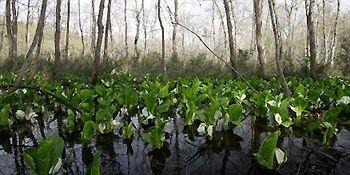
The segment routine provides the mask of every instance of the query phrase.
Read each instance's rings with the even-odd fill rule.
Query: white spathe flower
[[[98,126],[99,132],[102,133],[103,133],[106,128],[106,125],[104,123],[100,123]]]
[[[276,115],[275,113],[275,121],[279,124],[277,125],[281,125],[283,121],[282,122],[282,118],[278,112]]]
[[[27,93],[27,89],[22,89],[22,91],[25,95]]]
[[[39,116],[33,111],[29,113],[30,114],[26,116],[26,120],[28,120],[28,121],[32,119],[33,118]]]
[[[350,102],[350,97],[348,96],[344,96],[339,100],[337,101],[337,105],[341,104],[342,103],[346,105],[348,105]]]
[[[197,130],[200,135],[204,135],[206,132],[206,124],[205,123],[201,123],[198,128]]]
[[[211,126],[208,126],[207,131],[208,136],[212,137],[213,131],[213,125],[209,125]]]
[[[276,101],[272,100],[270,101],[268,101],[267,104],[269,104],[271,106],[277,106],[278,105]]]
[[[121,123],[116,119],[115,119],[111,121],[111,122],[113,126],[117,126]]]
[[[121,107],[121,112],[124,114],[128,114],[128,112],[127,108],[123,107],[122,109]]]
[[[25,112],[21,110],[17,110],[15,114],[16,114],[16,118],[22,120],[25,118],[26,118],[26,116]]]
[[[221,118],[222,118],[223,115],[221,111],[219,110],[216,111],[214,116],[215,120],[217,120]]]
[[[58,161],[55,166],[51,167],[49,171],[49,174],[56,174],[59,170],[61,167],[62,163],[62,159],[60,158],[59,157]]]
[[[275,154],[278,164],[281,164],[287,161],[287,159],[286,155],[281,149],[277,148],[275,150]]]
[[[148,117],[149,115],[149,111],[148,113],[147,107],[144,107],[142,110],[142,114],[140,115]]]
[[[239,97],[238,95],[238,99],[241,101],[243,101],[246,97],[246,95],[245,94],[241,94],[243,95]]]

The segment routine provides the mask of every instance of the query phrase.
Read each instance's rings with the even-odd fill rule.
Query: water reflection
[[[29,174],[29,170],[24,161],[23,154],[24,150],[38,144],[36,140],[40,140],[45,136],[57,133],[65,139],[64,163],[65,174],[84,174],[86,169],[91,166],[94,153],[99,153],[101,160],[101,166],[102,174],[328,174],[332,173],[339,174],[349,174],[350,154],[350,132],[345,128],[340,129],[332,149],[323,149],[318,140],[306,135],[294,135],[287,131],[283,133],[278,142],[279,147],[287,152],[288,162],[272,171],[268,171],[260,166],[256,161],[252,153],[257,152],[263,138],[267,135],[266,130],[272,131],[276,128],[265,128],[266,121],[249,117],[244,121],[245,125],[233,127],[229,130],[215,131],[211,139],[199,135],[197,131],[198,123],[191,126],[185,126],[180,116],[175,116],[172,121],[166,125],[166,140],[162,149],[156,149],[145,143],[142,134],[144,129],[136,129],[132,140],[124,139],[118,134],[120,128],[113,134],[100,134],[91,146],[80,146],[80,133],[69,134],[64,132],[64,121],[58,120],[49,124],[24,124],[14,128],[11,135],[0,133],[0,174]]]

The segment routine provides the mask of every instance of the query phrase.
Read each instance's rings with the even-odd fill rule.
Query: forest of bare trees
[[[328,75],[348,74],[349,70],[345,70],[347,62],[342,53],[346,49],[342,48],[349,29],[348,24],[350,3],[339,0],[330,1],[322,0],[254,0],[250,2],[237,0],[212,1],[208,0],[188,1],[184,0],[160,0],[154,1],[136,0],[132,1],[110,0],[106,1],[86,0],[80,0],[72,2],[68,0],[59,0],[55,3],[51,2],[34,0],[21,1],[13,0],[1,0],[0,5],[1,15],[0,42],[1,64],[10,64],[7,70],[16,73],[21,77],[27,76],[33,77],[35,72],[46,71],[52,72],[52,76],[58,78],[61,72],[73,71],[92,72],[93,83],[99,74],[113,70],[117,72],[136,71],[140,74],[157,72],[163,74],[169,74],[187,65],[189,70],[195,69],[197,73],[210,69],[212,73],[219,70],[223,73],[230,73],[234,69],[242,74],[257,74],[264,77],[277,74],[282,80],[285,74],[309,74],[313,79]],[[67,62],[70,66],[66,71],[62,71]],[[229,62],[231,68],[225,68],[225,62]],[[132,41],[133,47],[129,47]],[[182,73],[187,74],[188,70]]]

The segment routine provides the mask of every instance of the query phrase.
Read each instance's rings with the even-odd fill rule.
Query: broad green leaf
[[[269,169],[272,169],[274,164],[275,151],[276,149],[278,138],[280,134],[280,131],[276,131],[269,136],[265,138],[260,146],[258,153],[254,154],[259,163]]]
[[[83,144],[91,144],[93,137],[94,139],[96,124],[92,121],[88,121],[84,123],[84,125],[82,135],[82,140]]]
[[[241,104],[239,103],[235,103],[237,104],[231,105],[229,106],[228,109],[229,122],[230,122],[236,125],[240,125],[242,124],[241,117],[243,114],[243,109]]]

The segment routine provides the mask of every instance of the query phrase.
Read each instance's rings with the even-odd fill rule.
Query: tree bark
[[[8,43],[9,47],[8,52],[9,59],[14,63],[17,57],[17,15],[15,5],[15,0],[6,0],[6,5],[5,9],[6,17],[6,24]]]
[[[54,79],[57,79],[59,72],[57,72],[61,69],[59,69],[61,54],[60,48],[61,32],[61,6],[62,2],[61,0],[57,0],[56,3],[56,14],[55,31],[54,41],[55,47],[55,62],[54,66],[53,75]]]
[[[278,74],[280,79],[282,82],[284,89],[285,92],[289,97],[291,92],[288,87],[286,80],[284,76],[283,70],[281,62],[283,51],[282,40],[281,35],[279,29],[280,29],[278,19],[276,12],[275,5],[275,0],[268,0],[269,10],[271,21],[273,31],[274,35],[275,47],[275,56]]]
[[[97,42],[95,47],[94,56],[93,70],[92,79],[92,84],[95,85],[97,81],[99,73],[99,67],[101,54],[101,50],[103,34],[104,31],[102,30],[104,29],[103,22],[102,23],[103,18],[104,6],[105,0],[101,0],[100,3],[98,16],[97,23],[98,31]]]
[[[264,53],[262,45],[262,13],[263,7],[262,0],[253,0],[254,11],[255,19],[255,30],[256,34],[255,35],[256,39],[257,57],[259,61],[260,65],[260,76],[264,78],[266,78],[266,68],[265,64],[266,64],[263,58],[264,57]]]
[[[227,25],[227,30],[229,38],[229,46],[230,56],[230,60],[232,67],[236,69],[236,55],[234,47],[234,42],[233,40],[232,27],[233,29],[232,25],[230,11],[228,0],[223,0],[225,9]]]
[[[172,49],[173,53],[172,56],[176,58],[178,57],[177,48],[177,39],[176,41],[177,35],[177,23],[174,23],[176,24],[173,24],[172,42]],[[174,17],[176,22],[178,21],[178,0],[174,0]]]
[[[129,57],[129,54],[128,49],[129,51],[128,44],[128,29],[127,14],[127,0],[124,0],[124,26],[125,24],[124,28],[125,26],[124,35],[125,51],[125,56],[128,57]]]
[[[140,17],[141,11],[138,10],[137,4],[137,0],[135,0],[135,11],[136,27],[136,32],[134,40],[134,50],[135,54],[133,60],[134,58],[134,63],[135,65],[138,61],[140,56],[138,47],[138,42],[140,34]]]
[[[31,4],[31,0],[28,0],[27,9],[26,25],[26,29],[25,38],[26,46],[28,46],[29,40],[29,33],[30,17],[31,12],[30,14],[31,11],[30,8]]]
[[[308,39],[310,55],[309,54],[310,68],[309,73],[312,78],[316,78],[316,73],[317,69],[316,60],[317,55],[316,48],[316,37],[314,25],[313,16],[313,10],[315,2],[315,0],[305,0],[306,17],[307,21]]]
[[[25,61],[21,67],[21,68],[19,71],[18,78],[16,84],[20,84],[21,83],[24,76],[25,71],[28,69],[29,64],[33,62],[32,55],[33,57],[33,52],[43,34],[43,30],[45,25],[45,18],[47,6],[47,0],[43,0],[42,3],[41,10],[38,23],[37,26],[36,31],[34,35],[32,43],[27,52],[25,57]]]
[[[111,30],[111,24],[110,26],[111,20],[111,14],[112,0],[108,0],[107,11],[106,25],[105,30],[104,47],[103,55],[103,59],[107,64],[108,58],[108,42],[109,34],[109,30]]]
[[[337,0],[337,9],[336,13],[335,20],[333,28],[333,32],[331,33],[333,33],[332,42],[330,58],[330,62],[332,67],[334,66],[334,61],[336,52],[337,38],[338,21],[340,12],[340,0]]]
[[[141,9],[142,7],[143,19],[143,25],[144,41],[144,54],[148,53],[147,52],[147,31],[146,16],[144,2],[144,0],[142,0]]]
[[[71,5],[70,0],[68,0],[67,3],[67,18],[66,29],[65,44],[65,60],[68,60],[69,54],[69,49],[70,33],[70,21]]]
[[[81,53],[81,57],[82,59],[85,53],[85,46],[84,37],[83,28],[81,20],[81,0],[78,0],[78,13],[79,27],[81,38],[82,48]]]
[[[158,18],[161,30],[162,40],[162,49],[161,58],[161,62],[163,69],[164,74],[166,75],[167,73],[167,71],[165,59],[165,37],[164,28],[161,16],[161,2],[162,1],[158,0],[157,8],[158,12]]]
[[[94,53],[96,41],[96,22],[95,7],[95,0],[93,0],[91,1],[92,5],[92,10],[91,14],[92,20],[91,38],[91,53],[94,57]]]

